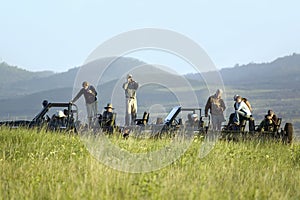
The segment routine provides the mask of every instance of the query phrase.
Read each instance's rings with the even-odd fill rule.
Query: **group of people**
[[[242,120],[249,120],[249,130],[254,132],[255,128],[254,119],[252,115],[253,110],[251,105],[247,99],[239,95],[234,95],[233,99],[234,101],[234,108],[235,112],[230,115],[229,120],[227,127],[234,126],[240,126]],[[216,131],[221,131],[222,123],[226,121],[223,113],[226,108],[225,104],[222,98],[223,91],[220,89],[218,89],[215,94],[209,97],[206,104],[205,109],[205,116],[208,117],[208,111],[210,111],[212,124],[212,129]],[[278,119],[274,111],[268,110],[267,114],[259,125],[256,131],[273,131],[275,126],[278,124]]]
[[[134,80],[132,75],[128,74],[126,78],[126,82],[123,84],[123,88],[125,92],[126,113],[125,114],[125,125],[127,126],[135,123],[135,121],[137,114],[137,105],[136,92],[139,86],[139,84]],[[98,111],[97,93],[95,87],[91,85],[86,81],[85,80],[82,84],[82,88],[77,94],[70,102],[71,103],[75,103],[82,95],[84,96],[86,105],[88,122],[88,126],[91,127],[93,123],[93,120],[96,118]],[[111,103],[108,103],[101,117],[103,120],[104,118],[107,120],[114,121],[113,118],[116,115],[113,115],[113,108]]]
[[[205,108],[205,116],[207,117],[210,111],[212,126],[213,131],[221,131],[222,127],[222,123],[226,121],[224,117],[224,112],[226,108],[224,101],[222,98],[223,91],[218,88],[214,95],[210,96],[207,100]],[[126,78],[126,82],[122,86],[125,92],[125,104],[126,108],[125,119],[125,126],[132,125],[135,123],[137,110],[137,98],[136,94],[139,84],[134,80],[132,75],[128,74]],[[238,95],[234,95],[234,108],[235,112],[230,115],[228,126],[233,125],[239,126],[241,122],[241,119],[246,119],[253,123],[249,123],[249,129],[254,130],[254,120],[252,116],[252,108],[248,100]],[[87,112],[88,122],[89,126],[92,126],[93,120],[97,115],[98,111],[97,110],[97,93],[95,88],[86,81],[82,82],[82,88],[77,94],[70,102],[73,103],[75,102],[83,95],[85,99]],[[275,114],[271,109],[265,117],[257,129],[262,130],[271,124],[277,124],[277,118]],[[114,116],[113,113],[113,108],[111,103],[108,103],[102,116],[101,117],[111,122]],[[189,116],[194,123],[198,121],[198,116],[194,115]]]

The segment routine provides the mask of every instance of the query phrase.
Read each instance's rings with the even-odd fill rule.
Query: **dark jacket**
[[[77,101],[81,96],[82,95],[84,95],[85,101],[88,104],[90,104],[96,101],[97,101],[97,93],[94,87],[92,86],[90,86],[86,89],[82,88],[78,93],[73,100],[73,102]],[[88,92],[90,89],[92,92],[93,93]]]
[[[205,115],[207,115],[209,110],[212,115],[223,115],[223,112],[226,108],[225,104],[223,100],[224,99],[219,98],[216,98],[216,95],[213,95],[209,97],[206,104],[205,109]]]
[[[131,82],[127,82],[123,84],[123,89],[125,90],[125,94],[126,98],[134,98],[132,99],[136,98],[136,90],[137,90],[139,86],[137,82],[133,81]]]

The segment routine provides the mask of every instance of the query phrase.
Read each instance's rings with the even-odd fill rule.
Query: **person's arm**
[[[277,124],[278,120],[278,117],[275,115],[274,114],[272,119],[275,124]]]
[[[132,82],[134,83],[133,86],[135,90],[137,90],[139,86],[139,84],[135,81]]]
[[[251,112],[245,102],[242,101],[239,106],[238,111],[242,110],[243,111],[247,113],[247,115],[251,115]]]
[[[70,101],[73,102],[73,103],[77,101],[81,96],[83,93],[83,89],[81,89],[78,93],[73,99],[73,100]]]
[[[211,97],[209,97],[206,104],[205,109],[205,116],[209,115],[208,114],[208,110],[211,109]]]
[[[220,102],[222,110],[223,112],[226,108],[225,104],[222,98],[220,101]]]
[[[125,82],[123,85],[123,89],[126,90],[128,89],[128,82]]]
[[[241,101],[237,109],[237,111],[240,111],[244,109],[246,105],[243,101]]]
[[[97,96],[97,94],[96,89],[92,86],[91,85],[89,89],[93,92],[91,94],[95,95],[93,96]]]

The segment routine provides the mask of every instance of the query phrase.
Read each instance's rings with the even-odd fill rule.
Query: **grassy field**
[[[58,133],[49,133],[24,130],[25,129],[11,130],[0,127],[0,199],[300,199],[300,146],[297,142],[292,145],[284,145],[276,142],[256,141],[235,143],[222,141],[218,142],[210,153],[204,158],[199,159],[199,151],[201,144],[201,140],[195,139],[190,147],[182,157],[168,166],[160,170],[147,173],[138,173],[134,174],[116,171],[100,163],[90,155],[78,136]],[[170,139],[154,140],[147,139],[141,140],[130,138],[126,140],[116,137],[111,137],[112,142],[132,152],[140,152],[146,149],[156,149],[168,143]]]

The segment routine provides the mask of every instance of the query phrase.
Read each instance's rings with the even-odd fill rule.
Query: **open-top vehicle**
[[[173,136],[182,131],[188,131],[188,134],[204,135],[208,133],[210,122],[210,117],[202,116],[202,108],[184,108],[180,106],[174,106],[164,119],[158,120],[154,123],[149,124],[149,113],[144,112],[142,119],[136,119],[135,125],[124,127],[117,127],[115,123],[116,113],[112,119],[108,121],[102,117],[97,118],[94,124],[96,124],[95,129],[97,131],[107,132],[111,133],[121,131],[124,137],[131,135],[135,137],[153,137],[158,138],[164,136]],[[50,103],[44,100],[43,105],[43,109],[31,120],[22,120],[4,121],[0,122],[0,126],[4,125],[13,128],[23,127],[32,128],[46,128],[46,130],[61,131],[70,131],[77,132],[79,128],[83,126],[78,119],[78,109],[76,105],[72,103]],[[240,125],[226,125],[221,132],[220,137],[222,139],[237,140],[240,138],[272,138],[283,141],[287,143],[291,143],[293,139],[293,125],[287,122],[283,128],[281,126],[282,119],[280,117],[278,120],[272,127],[268,127],[263,130],[259,130],[255,124],[254,120],[246,118],[242,118]],[[250,130],[246,132],[246,125],[248,121]]]
[[[171,136],[175,135],[180,131],[184,130],[188,130],[189,132],[193,132],[193,134],[206,134],[208,130],[210,123],[210,118],[208,117],[202,116],[201,108],[182,108],[181,106],[177,106],[172,108],[166,117],[162,120],[157,119],[156,123],[152,124],[148,124],[149,118],[149,113],[145,112],[142,119],[136,119],[136,125],[130,126],[124,128],[125,136],[128,136],[130,132],[136,137],[145,137],[146,134],[150,137],[154,137]]]
[[[78,118],[78,109],[76,105],[75,104],[67,103],[50,103],[44,100],[43,105],[43,109],[31,120],[20,120],[4,121],[0,122],[0,126],[4,126],[2,125],[8,126],[12,128],[24,127],[29,128],[40,128],[44,127],[48,130],[57,130],[72,131],[76,132],[76,127],[79,123]]]
[[[291,143],[293,140],[293,132],[294,132],[292,123],[285,123],[284,127],[283,128],[281,127],[282,119],[283,118],[278,118],[275,123],[272,124],[262,128],[257,125],[255,125],[255,120],[251,117],[252,118],[241,117],[241,124],[237,125],[233,123],[231,124],[225,125],[221,133],[221,139],[233,140],[258,138],[273,139],[287,143]],[[246,128],[247,122],[248,124],[248,131]]]

